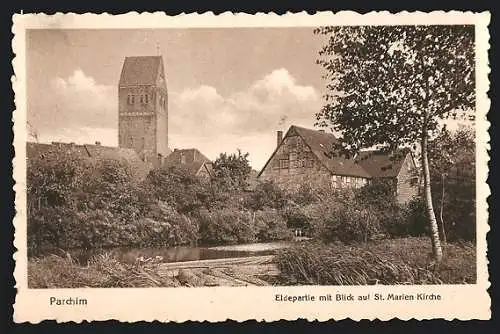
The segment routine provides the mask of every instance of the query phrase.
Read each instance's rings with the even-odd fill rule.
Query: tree
[[[320,50],[318,62],[326,71],[324,78],[328,80],[325,106],[316,115],[318,125],[331,128],[341,133],[340,148],[346,152],[355,152],[363,147],[380,146],[388,150],[401,146],[411,147],[420,142],[426,211],[430,227],[434,258],[438,262],[443,258],[432,200],[427,146],[429,138],[438,131],[441,118],[475,117],[470,111],[475,104],[474,63],[474,26],[438,26],[370,26],[324,27],[316,29],[314,33],[328,36],[328,43]]]
[[[218,183],[231,190],[243,189],[247,187],[251,169],[248,159],[249,153],[242,153],[239,148],[236,153],[229,154],[225,153],[221,153],[214,163],[214,172]]]
[[[439,199],[434,201],[439,207],[439,217],[443,239],[446,243],[446,235],[450,232],[452,238],[470,239],[474,238],[475,214],[475,136],[472,128],[463,127],[453,131],[443,129],[438,136],[429,142],[428,151],[431,182],[431,187],[436,193],[440,193]],[[443,217],[446,212],[446,219]]]

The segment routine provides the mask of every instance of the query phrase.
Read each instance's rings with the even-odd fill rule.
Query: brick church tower
[[[168,144],[168,94],[165,77],[163,60],[162,56],[144,56],[140,57],[125,57],[118,88],[119,108],[119,147],[134,149],[143,160],[155,164],[171,153]]]

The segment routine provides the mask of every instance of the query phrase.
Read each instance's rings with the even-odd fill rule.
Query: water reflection
[[[288,247],[290,243],[280,242],[274,243],[259,243],[241,246],[241,245],[222,247],[200,247],[182,246],[167,248],[118,248],[90,250],[74,250],[70,252],[73,258],[77,260],[79,264],[86,265],[93,256],[104,253],[108,253],[122,262],[131,263],[135,263],[139,258],[146,259],[155,259],[159,262],[178,262],[199,260],[240,257],[260,255],[273,255],[277,249]]]

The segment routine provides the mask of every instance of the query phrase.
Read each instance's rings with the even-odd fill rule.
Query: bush
[[[443,212],[444,227],[447,239],[451,241],[463,240],[468,241],[475,240],[476,230],[476,214],[475,191],[475,183],[471,182],[463,181],[460,183],[455,183],[449,182],[445,187],[445,192]],[[436,189],[434,192],[434,209],[439,223],[441,223],[440,216],[440,212],[441,200],[440,196],[435,196],[441,192]]]
[[[283,209],[287,202],[285,193],[273,182],[267,181],[257,185],[252,193],[245,202],[245,207],[254,210],[262,210],[267,208],[276,209]]]
[[[258,232],[257,233],[257,237],[259,241],[289,240],[293,239],[293,234],[291,229],[287,227],[286,222],[278,211],[271,209],[256,211],[253,217],[254,223]]]
[[[383,228],[380,219],[375,211],[372,207],[368,206],[364,208],[363,207],[352,205],[354,206],[343,206],[330,215],[324,218],[323,240],[328,241],[337,240],[348,243],[355,242],[366,242],[382,232],[383,232]]]
[[[197,217],[199,222],[200,230],[200,242],[204,244],[225,244],[246,243],[256,241],[257,232],[256,227],[252,224],[251,213],[239,211],[238,209],[232,208],[226,208],[213,212],[206,210],[201,210]]]
[[[428,224],[425,211],[425,204],[423,198],[415,198],[406,204],[403,210],[404,218],[405,218],[404,222],[395,227],[395,232],[394,230],[393,235],[398,236],[419,236],[428,235]]]
[[[143,219],[142,223],[149,222],[150,226],[154,221],[148,237],[146,240],[155,240],[154,244],[167,246],[193,244],[197,243],[199,230],[198,221],[189,216],[177,213],[174,208],[163,202],[159,202],[153,206],[148,218]]]

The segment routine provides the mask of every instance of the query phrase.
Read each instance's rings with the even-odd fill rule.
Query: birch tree
[[[342,136],[339,149],[352,153],[364,147],[380,146],[389,150],[398,147],[419,144],[422,158],[421,169],[423,177],[426,212],[430,228],[433,253],[436,262],[441,261],[442,255],[437,222],[432,202],[429,171],[428,142],[438,130],[443,119],[466,117],[474,120],[473,108],[475,103],[474,26],[361,26],[323,27],[316,29],[315,33],[326,38],[327,42],[320,51],[318,62],[324,69],[327,82],[324,107],[316,115],[318,125],[340,132]]]

